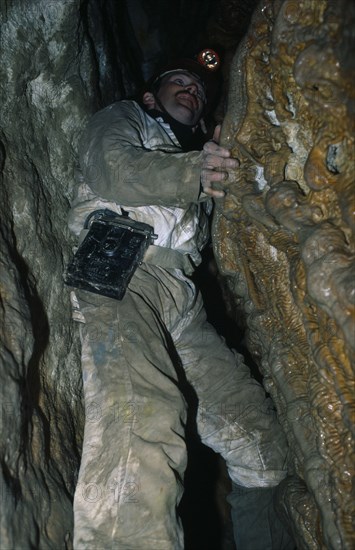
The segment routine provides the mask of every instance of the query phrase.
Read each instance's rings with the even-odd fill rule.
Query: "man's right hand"
[[[214,198],[221,198],[225,195],[225,191],[223,190],[224,184],[228,179],[228,171],[237,168],[240,164],[238,160],[231,158],[231,154],[229,150],[223,147],[219,146],[219,143],[221,128],[220,124],[215,128],[212,140],[206,142],[203,148],[203,157],[201,173],[201,183],[203,192]],[[216,182],[217,189],[214,188],[214,182]]]

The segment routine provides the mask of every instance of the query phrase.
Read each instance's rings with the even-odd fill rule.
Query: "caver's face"
[[[205,103],[205,92],[201,81],[196,77],[186,72],[177,72],[164,76],[158,91],[157,96],[161,104],[172,117],[183,124],[190,126],[195,126],[201,118]]]

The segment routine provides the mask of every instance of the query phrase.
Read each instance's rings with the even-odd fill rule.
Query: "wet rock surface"
[[[351,523],[354,511],[351,484],[354,473],[354,386],[352,365],[354,360],[354,133],[354,64],[351,53],[354,49],[354,9],[346,2],[264,2],[260,4],[246,38],[237,50],[232,66],[228,111],[223,127],[223,143],[232,148],[233,154],[242,163],[230,182],[228,196],[218,204],[214,224],[214,247],[232,309],[241,311],[247,327],[247,345],[264,376],[264,385],[273,398],[290,445],[289,467],[291,475],[280,490],[280,506],[300,548],[353,548],[354,532]]]

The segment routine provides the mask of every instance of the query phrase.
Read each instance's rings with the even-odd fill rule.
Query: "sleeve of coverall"
[[[90,127],[82,148],[81,162],[85,179],[94,192],[107,199],[129,206],[159,205],[185,207],[192,202],[199,201],[202,152],[196,151],[186,153],[178,152],[167,152],[147,149],[144,145],[144,128],[140,119],[135,116],[129,116],[129,112],[122,111],[122,115],[116,116],[111,124],[102,125],[97,133],[94,126]]]

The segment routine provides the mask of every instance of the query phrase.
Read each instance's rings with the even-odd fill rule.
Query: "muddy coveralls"
[[[83,291],[73,293],[76,320],[81,321],[82,363],[86,416],[82,458],[74,504],[74,549],[166,550],[183,548],[183,534],[175,509],[182,495],[182,482],[187,461],[185,443],[186,403],[181,390],[181,383],[184,378],[193,386],[199,401],[197,423],[202,442],[224,456],[231,480],[245,487],[276,486],[285,476],[286,443],[270,402],[261,386],[252,378],[241,357],[228,348],[207,321],[200,295],[186,273],[201,260],[199,252],[207,237],[206,211],[210,204],[206,197],[200,200],[199,183],[202,152],[183,153],[168,125],[149,116],[134,101],[122,101],[106,108],[93,117],[83,136],[79,153],[82,177],[70,216],[70,228],[79,237],[86,217],[93,209],[108,208],[119,213],[122,206],[132,218],[152,225],[158,237],[154,254],[136,270],[122,302]]]

